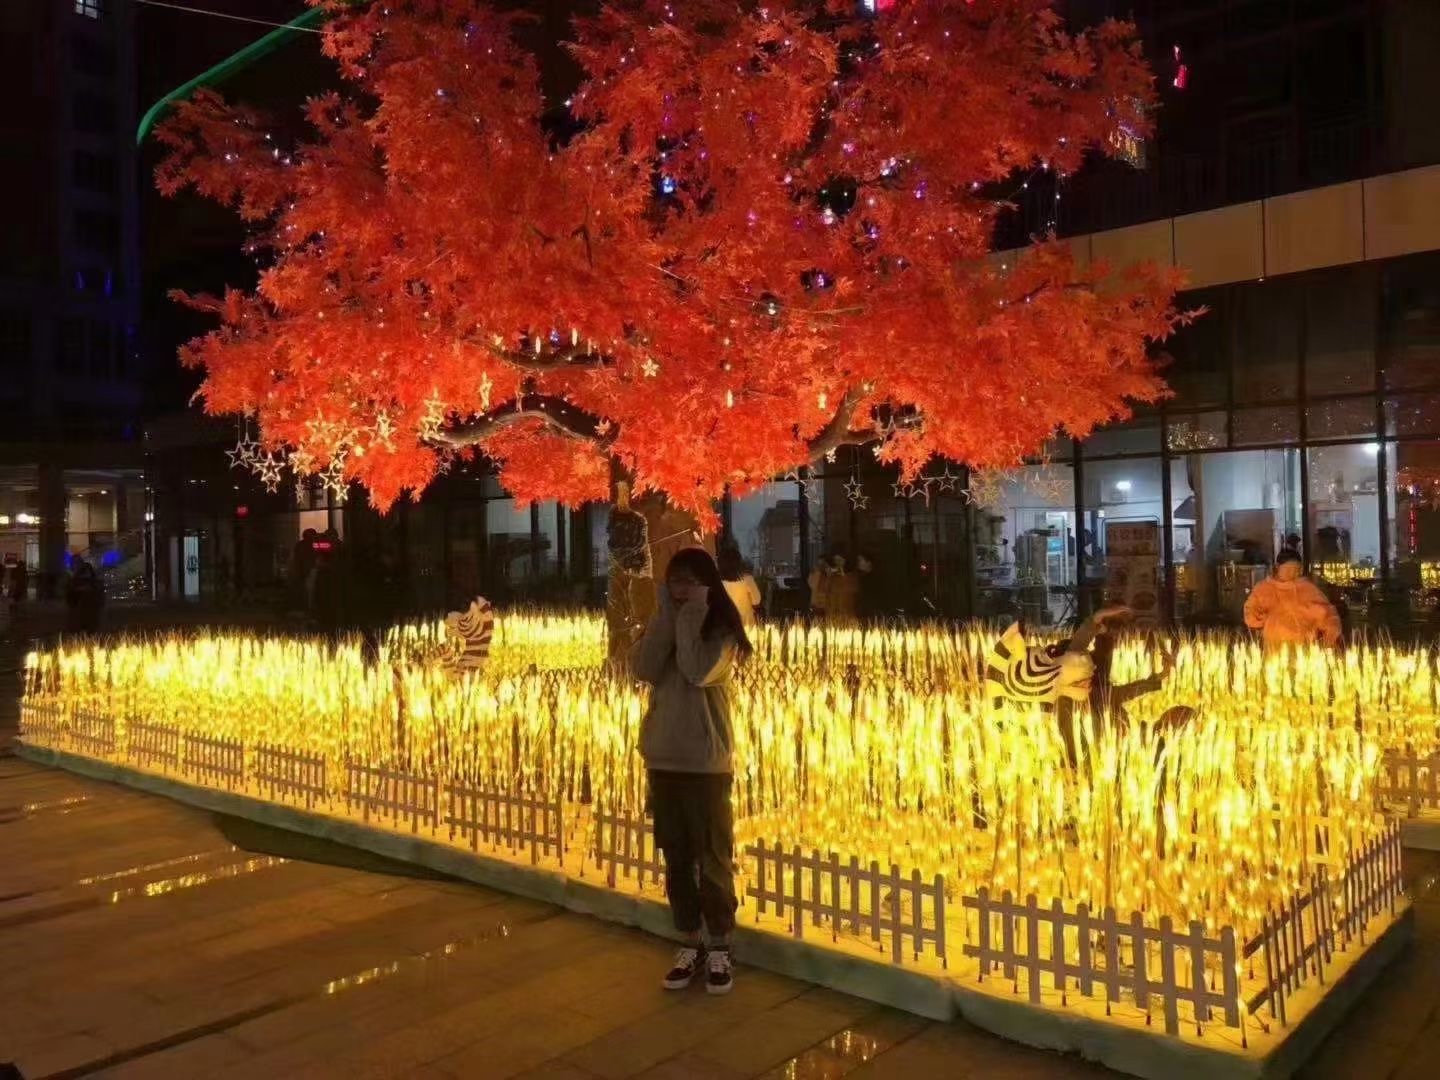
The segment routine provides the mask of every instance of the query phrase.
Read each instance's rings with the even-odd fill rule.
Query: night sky
[[[140,152],[141,234],[143,267],[142,332],[151,372],[147,409],[152,415],[184,408],[200,379],[178,367],[175,352],[181,343],[213,326],[213,320],[185,310],[166,298],[170,289],[219,292],[226,284],[249,287],[255,281],[255,264],[240,251],[246,232],[233,214],[191,194],[168,200],[156,194],[152,176],[160,152],[152,138]],[[137,9],[137,117],[161,96],[270,31],[265,26],[138,3]],[[340,85],[332,64],[319,54],[319,35],[297,32],[292,41],[219,87],[226,97],[264,110],[299,133],[305,98]],[[574,71],[556,44],[566,34],[571,12],[595,6],[582,0],[529,0],[521,5],[540,16],[526,35],[543,59],[547,94],[561,99],[573,89]],[[306,9],[302,0],[173,0],[185,6],[280,23],[286,22]]]

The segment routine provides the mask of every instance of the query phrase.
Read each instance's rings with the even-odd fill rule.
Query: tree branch
[[[870,384],[859,384],[847,390],[826,426],[807,442],[808,462],[816,462],[843,446],[860,446],[876,441],[878,436],[875,426],[856,428],[851,427],[860,403],[873,388]],[[899,413],[892,411],[888,421],[893,429],[918,427],[924,419],[918,411]]]
[[[560,397],[527,393],[507,403],[456,426],[439,430],[425,439],[433,445],[458,449],[471,446],[500,431],[527,421],[538,420],[558,434],[579,440],[593,442],[600,451],[607,451],[619,435],[619,425],[603,420]]]

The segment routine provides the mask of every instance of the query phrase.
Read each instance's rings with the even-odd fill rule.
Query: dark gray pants
[[[649,784],[656,842],[665,857],[666,889],[676,929],[686,934],[700,931],[702,922],[712,937],[727,936],[734,927],[737,902],[734,882],[733,839],[733,814],[730,799],[732,776],[724,774],[649,772]]]

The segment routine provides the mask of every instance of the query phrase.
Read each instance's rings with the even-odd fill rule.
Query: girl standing
[[[684,942],[662,984],[668,989],[685,989],[703,968],[709,993],[724,994],[734,986],[729,943],[737,905],[734,881],[731,794],[733,737],[730,714],[730,680],[734,665],[752,651],[741,618],[729,596],[714,559],[702,548],[685,548],[669,562],[656,613],[629,655],[634,675],[652,686],[649,708],[641,724],[639,748],[649,772],[649,789],[656,841],[665,858],[667,899]]]

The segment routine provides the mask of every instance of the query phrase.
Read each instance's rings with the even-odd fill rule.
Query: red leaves
[[[845,427],[882,438],[881,456],[913,472],[936,452],[982,465],[1014,462],[1062,424],[1077,434],[1164,390],[1145,347],[1172,327],[1174,276],[1152,271],[1112,277],[1072,263],[1066,245],[1042,245],[1001,274],[985,261],[997,208],[980,185],[1041,164],[1073,170],[1088,147],[1104,150],[1119,124],[1140,133],[1154,92],[1128,26],[1113,23],[1070,37],[1039,0],[909,0],[873,20],[820,23],[813,3],[778,0],[746,10],[722,0],[616,0],[579,25],[573,50],[587,77],[570,101],[585,129],[562,143],[547,129],[536,64],[511,34],[511,20],[472,0],[390,0],[332,20],[323,43],[360,92],[307,102],[313,136],[303,147],[277,148],[259,118],[202,93],[161,131],[169,152],[156,181],[169,194],[191,186],[262,226],[274,257],[255,295],[205,301],[223,327],[186,348],[184,360],[205,369],[205,408],[251,414],[268,445],[292,447],[303,470],[338,466],[383,505],[433,478],[437,453],[428,436],[476,415],[511,409],[522,393],[564,401],[600,422],[604,449],[536,422],[485,426],[480,448],[500,464],[502,481],[520,500],[604,498],[613,454],[647,486],[702,516],[727,482],[742,487],[803,464],[849,390],[865,398]],[[871,417],[918,413],[922,422],[882,430]]]

